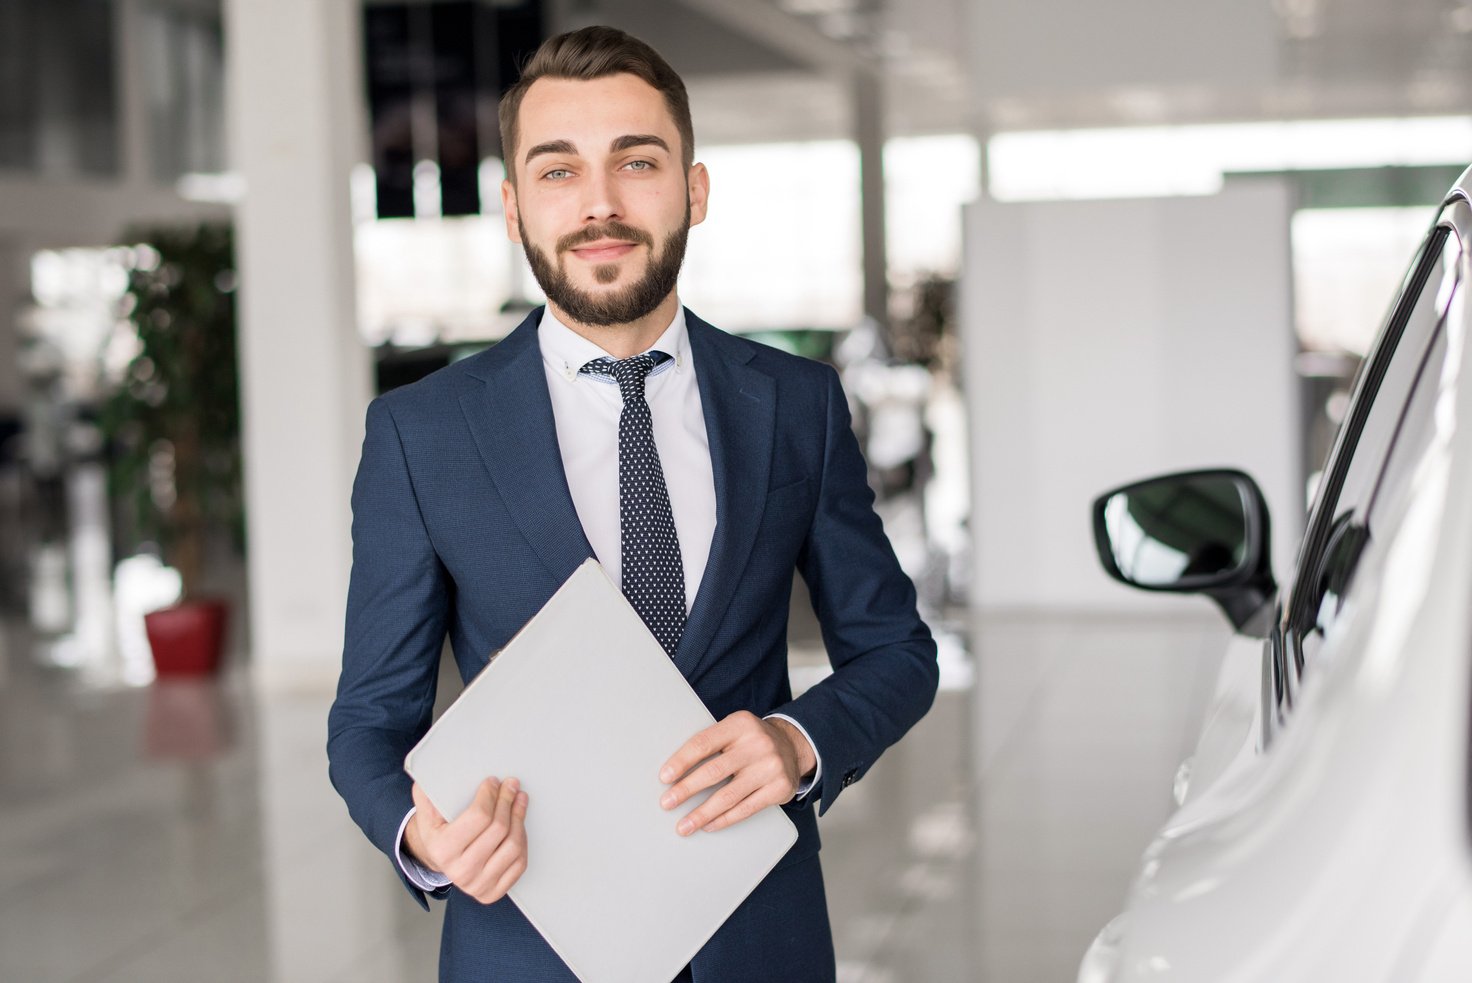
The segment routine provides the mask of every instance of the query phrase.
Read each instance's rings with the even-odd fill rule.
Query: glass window
[[[1426,452],[1444,433],[1437,418],[1437,407],[1441,404],[1442,383],[1449,368],[1448,359],[1458,346],[1451,345],[1449,322],[1444,318],[1441,329],[1437,331],[1383,473],[1367,509],[1369,528],[1381,534],[1392,517],[1398,514],[1414,484],[1414,477]]]
[[[5,0],[0,3],[0,168],[39,172],[49,175],[116,175],[119,163],[117,93],[114,52],[114,5],[108,0]]]
[[[167,184],[188,173],[220,173],[225,170],[223,33],[218,6],[156,5],[143,8],[144,71],[152,177]]]
[[[1359,393],[1344,426],[1329,474],[1341,480],[1325,482],[1314,511],[1288,614],[1289,634],[1296,669],[1311,661],[1339,612],[1363,549],[1373,535],[1372,504],[1388,496],[1393,498],[1408,488],[1415,461],[1433,437],[1432,414],[1448,346],[1440,329],[1457,284],[1460,247],[1457,238],[1441,228],[1432,235],[1408,279],[1406,292],[1394,313],[1380,350],[1366,365]]]
[[[1348,511],[1362,512],[1376,486],[1394,434],[1398,428],[1408,395],[1423,369],[1442,318],[1445,314],[1457,273],[1458,241],[1455,236],[1443,235],[1436,261],[1428,276],[1410,316],[1398,347],[1375,397],[1349,466],[1336,508],[1336,516]]]
[[[0,168],[26,170],[35,169],[38,126],[36,96],[36,58],[31,39],[35,37],[37,13],[32,4],[24,3],[0,3]]]
[[[1346,596],[1353,587],[1361,553],[1372,540],[1392,533],[1408,502],[1415,485],[1414,478],[1427,451],[1437,443],[1439,433],[1437,415],[1448,358],[1455,348],[1450,344],[1447,322],[1443,316],[1422,366],[1389,453],[1388,460],[1370,498],[1355,512],[1344,512],[1336,518],[1336,529],[1325,555],[1320,586],[1322,593],[1313,632],[1303,642],[1305,658],[1311,660],[1335,623]]]

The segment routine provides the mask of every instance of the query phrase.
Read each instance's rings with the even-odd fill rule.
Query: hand
[[[411,790],[417,811],[405,830],[404,846],[419,863],[446,876],[463,892],[486,905],[502,898],[527,868],[527,844],[525,822],[529,798],[514,777],[502,782],[490,777],[480,785],[470,806],[453,821],[447,822],[416,783]]]
[[[730,777],[730,781],[677,824],[677,833],[686,837],[698,829],[713,832],[748,818],[764,808],[790,801],[798,787],[800,776],[811,773],[816,766],[814,751],[802,735],[785,720],[765,720],[745,711],[738,711],[692,737],[661,769],[660,780],[668,783],[680,778],[664,795],[660,805],[669,811],[697,793]]]

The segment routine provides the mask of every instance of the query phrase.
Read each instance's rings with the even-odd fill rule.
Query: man
[[[684,970],[682,980],[832,981],[834,958],[818,859],[813,800],[822,812],[930,707],[937,683],[935,648],[880,525],[837,377],[830,368],[721,333],[681,308],[674,290],[689,227],[705,217],[709,183],[705,166],[693,162],[693,131],[683,82],[649,46],[611,28],[590,28],[546,41],[500,106],[507,179],[502,188],[508,235],[522,246],[549,302],[494,348],[372,401],[352,502],[354,552],[342,677],[329,722],[330,774],[356,822],[391,859],[422,906],[425,891],[447,899],[440,976],[455,980],[571,981],[575,979],[505,894],[537,856],[524,827],[536,793],[507,776],[489,777],[464,815],[443,818],[402,771],[403,756],[430,726],[439,653],[447,632],[463,679],[470,680],[588,556],[597,556],[718,721],[652,767],[670,787],[662,801],[681,835],[712,835],[766,807],[784,808],[800,830],[795,846]],[[793,571],[808,583],[834,673],[796,699],[790,695],[785,642]],[[686,799],[728,777],[731,782],[687,816]],[[589,835],[597,835],[597,803],[588,803]]]

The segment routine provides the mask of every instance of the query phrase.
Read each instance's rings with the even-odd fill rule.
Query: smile
[[[604,263],[616,260],[626,255],[637,247],[636,243],[620,241],[601,241],[595,243],[574,248],[569,250],[579,258],[589,262]]]

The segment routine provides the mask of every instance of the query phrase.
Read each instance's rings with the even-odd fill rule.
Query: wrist
[[[439,869],[427,860],[416,821],[417,817],[411,817],[404,829],[401,845],[402,849],[406,856],[420,866],[431,872],[440,873]]]
[[[801,732],[787,720],[780,718],[773,718],[766,721],[782,735],[789,747],[796,763],[797,773],[799,781],[806,780],[814,773],[817,763],[814,750]]]

